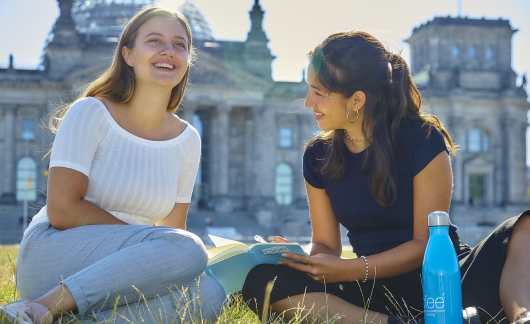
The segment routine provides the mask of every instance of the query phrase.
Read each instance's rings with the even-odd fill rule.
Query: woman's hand
[[[293,253],[283,253],[282,257],[298,262],[286,261],[280,261],[279,264],[305,273],[313,279],[321,283],[331,283],[353,281],[350,277],[351,271],[349,268],[351,260],[342,259],[339,257],[327,254],[321,253],[311,256],[305,256]]]
[[[286,239],[284,238],[279,236],[275,236],[272,240],[271,243],[291,243]]]

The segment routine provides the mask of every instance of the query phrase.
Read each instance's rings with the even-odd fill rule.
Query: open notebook
[[[251,246],[251,247],[241,242],[212,235],[208,235],[216,247],[208,250],[208,264],[204,272],[217,280],[223,287],[227,295],[240,291],[248,273],[252,268],[260,264],[277,264],[282,259],[282,253],[288,252],[307,255],[298,243],[257,243]]]

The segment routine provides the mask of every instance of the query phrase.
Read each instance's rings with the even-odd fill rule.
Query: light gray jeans
[[[88,225],[65,230],[57,230],[47,222],[38,225],[25,235],[21,243],[17,263],[17,288],[21,298],[31,300],[39,298],[60,283],[66,286],[74,297],[79,313],[86,323],[93,319],[100,321],[112,319],[113,323],[127,322],[162,323],[172,323],[187,322],[191,318],[215,321],[220,312],[225,296],[223,288],[211,277],[202,274],[207,262],[207,255],[202,241],[195,235],[187,231],[166,227],[135,225]]]

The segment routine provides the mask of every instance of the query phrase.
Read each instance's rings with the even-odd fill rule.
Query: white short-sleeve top
[[[88,187],[85,199],[104,209],[119,219],[130,224],[138,224],[151,225],[164,218],[168,215],[176,203],[190,203],[193,187],[199,164],[201,147],[200,137],[196,129],[189,124],[182,133],[173,139],[161,141],[154,141],[141,138],[130,133],[117,124],[101,101],[91,96],[76,101],[67,112],[59,128],[54,141],[50,161],[50,167],[65,167],[81,172],[89,178]],[[28,230],[37,223],[47,221],[46,206],[35,216]]]

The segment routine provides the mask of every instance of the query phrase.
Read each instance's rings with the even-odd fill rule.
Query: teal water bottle
[[[448,213],[437,211],[429,214],[428,221],[430,236],[425,252],[422,270],[422,278],[424,305],[424,318],[426,324],[454,324],[463,322],[462,311],[462,294],[460,268],[457,256],[454,248],[449,236],[449,228],[450,222]]]

